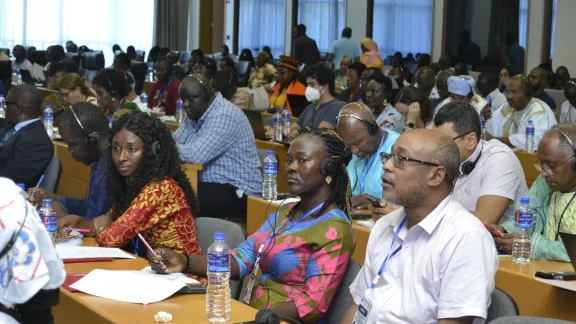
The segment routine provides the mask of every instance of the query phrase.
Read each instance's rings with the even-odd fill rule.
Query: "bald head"
[[[183,79],[179,89],[179,94],[180,98],[183,102],[183,107],[190,119],[197,120],[203,115],[215,99],[215,93],[210,81],[203,75],[198,73],[194,73]]]
[[[351,103],[344,106],[339,113],[337,126],[339,133],[345,142],[351,153],[362,159],[371,157],[377,150],[382,138],[382,132],[378,126],[370,108],[362,103]],[[371,131],[372,127],[376,129],[376,132]]]
[[[375,124],[376,120],[370,108],[364,104],[355,102],[346,105],[340,110],[338,121],[338,125],[343,124],[349,125],[350,127],[354,127],[357,123],[361,123],[366,122]]]
[[[10,102],[14,102],[22,106],[23,112],[30,119],[38,118],[42,113],[42,102],[43,98],[39,90],[35,87],[31,85],[20,85],[12,88],[9,92],[7,96],[6,101]]]

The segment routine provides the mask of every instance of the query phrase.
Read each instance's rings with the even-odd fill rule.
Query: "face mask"
[[[312,87],[308,86],[305,92],[306,99],[310,102],[315,102],[319,100],[321,95],[319,90]]]

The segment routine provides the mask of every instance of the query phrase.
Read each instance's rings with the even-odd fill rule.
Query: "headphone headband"
[[[378,133],[379,126],[375,123],[367,120],[355,115],[349,114],[347,114],[343,113],[345,114],[340,114],[337,116],[337,120],[341,117],[348,117],[356,119],[366,124],[368,131],[370,135],[374,135]]]
[[[71,105],[69,108],[78,124],[80,126],[82,134],[84,135],[86,143],[91,146],[94,146],[98,145],[100,136],[97,132],[87,133],[83,126],[83,125],[75,112],[74,108]]]

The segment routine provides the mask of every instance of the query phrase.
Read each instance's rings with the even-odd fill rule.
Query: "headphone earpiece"
[[[377,124],[368,122],[365,122],[366,125],[368,130],[369,135],[373,135],[377,134],[379,130],[379,126]]]
[[[86,135],[85,140],[88,146],[98,146],[100,138],[98,133],[97,132],[93,132],[91,133]]]
[[[337,164],[332,158],[327,158],[321,161],[320,170],[322,176],[325,177],[329,176],[335,173],[336,172]]]
[[[480,158],[482,154],[481,150],[480,153],[477,158],[473,161],[465,161],[461,166],[461,174],[466,176],[470,174],[471,174]]]
[[[151,148],[153,154],[156,158],[158,155],[158,150],[159,150],[161,146],[159,142],[157,141],[156,141],[152,143]]]

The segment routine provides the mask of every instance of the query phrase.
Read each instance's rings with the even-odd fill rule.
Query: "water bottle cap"
[[[216,240],[220,240],[222,241],[226,239],[226,234],[223,232],[215,232],[214,235],[214,239]]]
[[[529,198],[527,197],[522,197],[521,200],[521,204],[529,204]]]
[[[531,124],[533,123],[532,120],[529,120],[528,123]]]
[[[49,109],[47,108],[52,109],[52,105],[51,104],[47,104],[46,107],[46,109]]]
[[[16,185],[23,191],[25,191],[25,184],[21,183],[17,183]]]
[[[274,151],[269,150],[268,152],[267,150],[267,156],[274,156],[275,155]]]
[[[52,200],[50,199],[43,199],[42,202],[42,206],[52,206]]]

